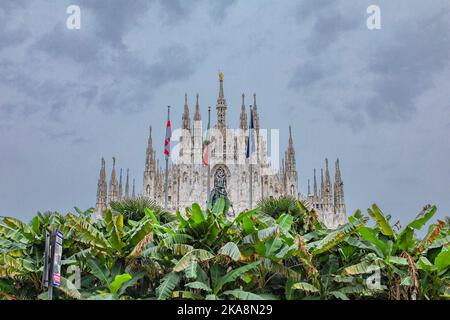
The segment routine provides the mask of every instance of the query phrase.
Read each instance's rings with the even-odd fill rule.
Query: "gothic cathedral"
[[[255,93],[253,97],[252,114],[254,138],[254,155],[248,156],[247,148],[249,143],[249,118],[243,93],[238,129],[231,130],[227,125],[227,102],[225,98],[223,74],[219,74],[219,92],[216,105],[216,124],[207,130],[208,140],[208,149],[207,166],[205,160],[205,147],[199,101],[199,95],[197,94],[193,123],[191,118],[186,94],[182,118],[182,127],[178,149],[168,167],[167,196],[167,210],[172,211],[181,210],[186,207],[190,207],[194,202],[205,205],[211,190],[219,184],[231,202],[230,217],[254,207],[261,199],[282,196],[290,196],[302,200],[307,207],[314,208],[318,213],[319,219],[329,227],[334,228],[346,222],[346,212],[344,200],[344,190],[339,165],[339,158],[335,164],[335,181],[332,187],[328,162],[326,158],[325,178],[321,169],[320,189],[317,185],[316,171],[314,169],[313,193],[308,180],[308,191],[306,197],[298,191],[298,178],[295,153],[291,127],[289,127],[289,138],[287,150],[279,168],[275,168],[267,155],[267,140],[260,125],[259,112]],[[105,162],[103,158],[98,183],[96,210],[94,214],[98,217],[108,208],[109,202],[136,196],[135,183],[133,178],[133,191],[130,195],[129,173],[127,169],[125,188],[122,183],[122,168],[118,182],[114,157],[109,186],[109,195],[107,187]],[[143,178],[143,191],[140,195],[154,200],[162,206],[165,201],[165,172],[160,166],[152,142],[152,129],[150,126]]]

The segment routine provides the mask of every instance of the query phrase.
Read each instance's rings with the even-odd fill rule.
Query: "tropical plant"
[[[38,213],[28,224],[13,218],[0,218],[0,299],[46,299],[47,295],[41,283],[46,232],[58,227],[64,234],[61,288],[55,291],[55,299],[383,299],[450,299],[450,234],[448,221],[439,221],[430,225],[424,237],[420,238],[416,235],[434,216],[437,207],[427,205],[421,213],[401,230],[375,204],[367,210],[368,217],[358,211],[343,225],[330,230],[318,220],[316,212],[309,209],[296,199],[284,197],[277,199],[265,199],[255,210],[239,213],[234,219],[227,216],[227,202],[220,198],[214,205],[202,209],[197,203],[174,215],[166,212],[154,203],[143,198],[113,203],[100,220],[91,220],[93,209],[83,211],[78,209],[64,216],[54,212]],[[81,283],[78,287],[65,277],[69,268],[76,268],[81,276]],[[374,227],[368,223],[369,217],[374,221]]]

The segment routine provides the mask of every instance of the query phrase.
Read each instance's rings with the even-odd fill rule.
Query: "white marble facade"
[[[256,94],[253,95],[253,103],[255,146],[251,166],[246,156],[249,117],[244,94],[242,94],[242,102],[238,129],[230,130],[227,121],[227,103],[225,99],[223,73],[219,75],[219,93],[216,105],[216,125],[212,124],[209,131],[210,141],[208,152],[209,167],[203,163],[204,146],[203,142],[208,116],[202,119],[199,103],[199,97],[197,93],[194,117],[192,123],[186,94],[182,119],[182,132],[176,154],[172,154],[168,172],[168,209],[172,211],[181,210],[195,202],[203,206],[207,203],[208,194],[213,187],[216,174],[221,167],[226,174],[226,190],[232,205],[230,216],[257,205],[262,198],[289,195],[302,200],[310,207],[316,209],[321,220],[329,227],[335,227],[344,223],[346,219],[343,184],[339,167],[339,160],[336,161],[334,185],[332,189],[328,163],[326,159],[325,180],[322,173],[320,190],[318,190],[315,173],[313,191],[311,192],[308,180],[308,193],[305,197],[298,191],[298,178],[292,133],[289,125],[289,138],[287,150],[279,168],[274,168],[268,158],[266,138],[261,129]],[[165,198],[164,191],[165,173],[157,159],[152,140],[152,130],[150,126],[146,154],[142,195],[155,200],[163,206]],[[105,163],[103,159],[98,183],[96,215],[99,216],[108,206],[109,201],[135,196],[135,188],[133,180],[133,194],[129,195],[129,179],[127,170],[125,194],[122,189],[122,172],[118,183],[114,158],[108,194],[106,178]],[[252,204],[250,204],[250,166],[252,170]],[[208,190],[208,170],[210,170],[210,190]]]

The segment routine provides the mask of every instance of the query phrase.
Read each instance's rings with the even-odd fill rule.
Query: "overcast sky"
[[[180,126],[185,91],[193,114],[196,93],[200,93],[200,104],[204,120],[208,104],[215,106],[218,90],[218,68],[224,72],[229,124],[237,127],[242,93],[250,97],[256,91],[262,127],[281,129],[281,151],[287,144],[288,125],[292,124],[299,176],[300,190],[305,193],[314,168],[320,169],[326,156],[333,161],[340,157],[348,214],[376,203],[386,212],[405,223],[429,203],[438,205],[440,218],[450,214],[450,4],[448,0],[333,1],[329,0],[279,1],[244,0],[240,1],[139,1],[40,1],[0,0],[0,214],[29,220],[37,211],[55,210],[66,213],[76,206],[85,209],[95,205],[97,180],[102,156],[107,160],[108,178],[112,157],[116,156],[119,167],[129,168],[141,192],[148,126],[152,124],[158,155],[162,155],[166,105],[172,105],[174,126]],[[380,5],[382,30],[369,31],[366,26],[366,8],[372,4]],[[66,29],[66,9],[71,3],[81,6],[81,30]]]

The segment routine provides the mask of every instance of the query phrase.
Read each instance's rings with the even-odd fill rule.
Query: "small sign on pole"
[[[49,300],[52,300],[53,292],[53,287],[60,287],[61,283],[61,261],[62,253],[63,233],[54,227],[51,235],[47,230],[46,233],[45,251],[44,258],[43,279],[43,283],[44,287],[48,287],[48,296]]]
[[[54,240],[53,251],[53,256],[52,277],[52,284],[57,287],[60,287],[61,283],[61,263],[62,251],[62,247],[63,233],[56,229],[53,231],[55,232],[53,242]]]

